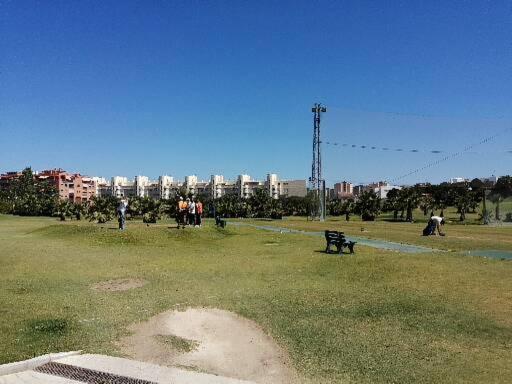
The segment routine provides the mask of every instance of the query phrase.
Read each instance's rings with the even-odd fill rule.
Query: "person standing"
[[[188,207],[188,224],[190,225],[194,225],[196,209],[195,203],[193,200],[187,199]]]
[[[182,196],[179,197],[177,214],[178,230],[180,226],[181,225],[184,229],[185,227],[187,218],[188,210],[188,206],[186,202],[184,201]]]
[[[126,212],[128,204],[127,200],[123,199],[122,198],[117,208],[117,213],[119,226],[119,230],[124,230],[126,226]]]
[[[197,198],[195,205],[196,212],[195,217],[195,225],[201,227],[202,225],[202,220],[203,206],[201,202]]]

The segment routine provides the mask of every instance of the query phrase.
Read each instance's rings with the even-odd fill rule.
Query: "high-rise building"
[[[346,181],[342,181],[344,182],[334,184],[334,196],[339,199],[352,197],[354,194],[354,185],[351,183]]]

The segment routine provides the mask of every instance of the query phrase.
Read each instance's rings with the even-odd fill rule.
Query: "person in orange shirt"
[[[202,226],[202,220],[203,206],[199,199],[196,199],[195,208],[195,226]]]
[[[182,196],[179,197],[179,198],[177,210],[177,217],[178,227],[179,229],[180,225],[184,228],[185,228],[186,224],[186,220],[188,212],[188,206],[187,202],[184,201]]]

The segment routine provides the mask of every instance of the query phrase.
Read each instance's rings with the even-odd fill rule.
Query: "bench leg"
[[[348,246],[351,254],[355,253],[354,252],[354,245],[356,244],[352,243],[349,243]]]

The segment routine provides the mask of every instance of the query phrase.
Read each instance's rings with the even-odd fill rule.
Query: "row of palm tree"
[[[382,211],[393,212],[393,219],[412,222],[415,208],[420,208],[425,216],[439,210],[442,217],[447,206],[456,206],[460,216],[460,221],[465,221],[467,212],[474,212],[484,198],[482,217],[491,214],[486,211],[484,195],[495,204],[495,218],[500,219],[500,201],[512,195],[512,176],[504,176],[493,186],[487,185],[476,178],[469,183],[429,185],[417,185],[389,191],[386,199],[382,201],[373,191],[364,191],[357,199],[331,200],[327,202],[327,213],[334,216],[345,215],[347,221],[354,214],[360,215],[363,220],[374,220]],[[70,218],[81,219],[84,215],[88,220],[104,223],[115,218],[119,200],[111,196],[93,198],[89,203],[80,204],[58,199],[58,193],[54,185],[46,181],[35,178],[30,168],[26,168],[20,177],[0,186],[0,212],[21,215],[52,215],[64,220]],[[231,193],[215,200],[207,195],[196,196],[203,202],[205,216],[268,218],[280,218],[284,216],[307,216],[318,210],[318,199],[312,191],[304,197],[285,197],[274,200],[265,189],[255,190],[255,194],[246,199]],[[127,219],[138,218],[147,223],[154,223],[163,216],[175,217],[177,205],[175,199],[157,200],[147,197],[135,197],[130,199]],[[184,196],[188,191],[182,190]]]

